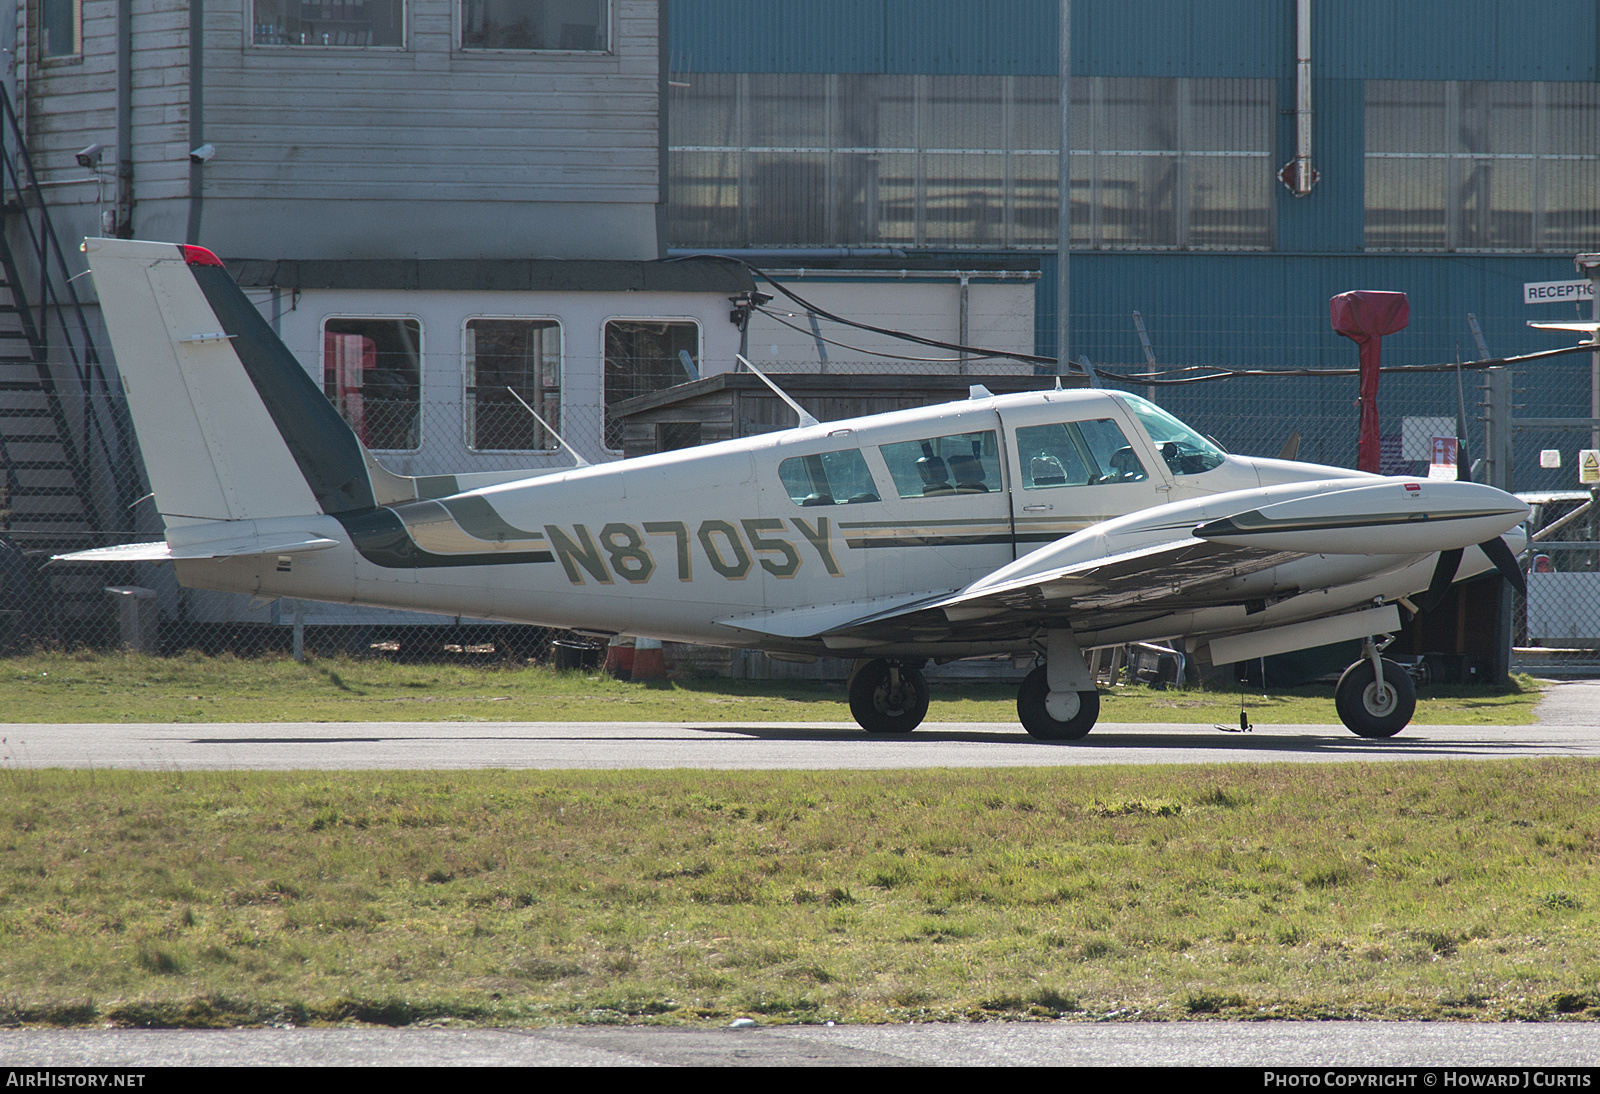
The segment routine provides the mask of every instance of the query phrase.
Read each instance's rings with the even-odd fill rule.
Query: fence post
[[[1484,369],[1482,402],[1484,429],[1484,482],[1507,491],[1511,490],[1512,472],[1512,376],[1510,370],[1503,367]]]

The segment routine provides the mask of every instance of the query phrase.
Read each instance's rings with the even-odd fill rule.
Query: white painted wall
[[[824,310],[865,323],[954,343],[960,340],[960,288],[957,282],[904,281],[828,282],[807,278],[785,281],[786,286]],[[969,345],[1030,354],[1034,352],[1035,286],[1030,281],[992,283],[972,282],[969,286]],[[952,362],[956,353],[916,345],[822,320],[818,322],[823,337],[857,348],[826,345],[830,371],[879,371],[936,372],[956,370],[955,363],[936,364],[895,360],[890,354]],[[759,367],[769,364],[781,371],[817,371],[820,367],[818,348],[804,309],[779,294],[767,310],[782,313],[779,320],[759,313],[752,318],[749,341],[751,360]],[[1014,363],[969,365],[969,372],[1032,372],[1029,366]]]
[[[563,437],[593,463],[618,457],[602,449],[603,333],[605,321],[615,318],[689,319],[700,325],[702,375],[731,371],[738,345],[738,330],[729,321],[727,295],[711,293],[581,292],[557,293],[495,292],[413,292],[370,290],[306,290],[292,305],[289,293],[282,293],[280,328],[285,343],[320,386],[322,382],[321,344],[323,321],[330,316],[410,316],[419,320],[423,329],[422,446],[415,452],[378,454],[384,465],[405,475],[451,474],[522,467],[537,468],[567,466],[572,462],[563,454],[472,453],[465,443],[463,334],[466,321],[475,316],[557,318],[563,325]],[[272,315],[271,291],[252,287],[248,292],[266,318]]]

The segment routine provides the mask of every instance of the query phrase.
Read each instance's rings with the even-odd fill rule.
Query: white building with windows
[[[725,263],[665,260],[663,4],[642,0],[20,0],[10,44],[17,62],[5,77],[30,157],[70,262],[83,235],[195,242],[217,253],[368,446],[398,473],[425,474],[571,465],[522,400],[592,463],[620,456],[620,431],[607,409],[620,400],[733,367],[739,340],[728,298],[751,287],[750,275]],[[183,613],[254,619],[230,598],[184,594]],[[308,605],[311,621],[334,621],[329,608]]]
[[[566,463],[551,437],[516,401],[519,396],[592,461],[621,450],[605,408],[619,400],[733,366],[739,331],[729,321],[729,296],[751,286],[747,275],[723,264],[658,261],[664,257],[662,7],[653,0],[212,0],[25,0],[19,6],[11,89],[33,161],[64,242],[99,233],[199,243],[219,254],[369,445],[406,473]],[[77,155],[98,145],[86,166]]]

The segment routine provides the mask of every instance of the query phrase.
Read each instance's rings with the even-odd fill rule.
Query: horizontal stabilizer
[[[337,546],[339,541],[307,533],[290,533],[277,535],[232,536],[225,539],[188,543],[175,547],[164,541],[119,545],[52,556],[52,561],[160,562],[178,560],[196,560],[270,554],[291,554],[323,550]]]

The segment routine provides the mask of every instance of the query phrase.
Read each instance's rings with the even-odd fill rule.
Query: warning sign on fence
[[[1600,450],[1592,449],[1585,449],[1580,451],[1580,483],[1585,485],[1600,484]]]

